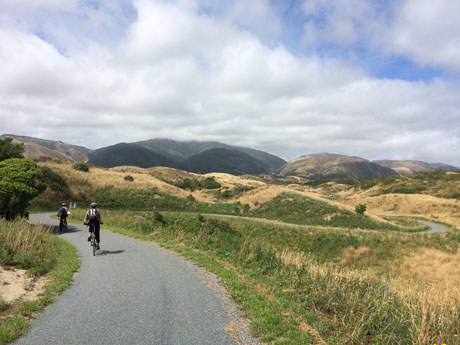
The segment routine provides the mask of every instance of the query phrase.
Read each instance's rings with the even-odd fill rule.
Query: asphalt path
[[[440,225],[436,223],[431,222],[422,220],[417,220],[418,222],[429,226],[430,228],[431,226],[431,230],[424,232],[423,233],[423,234],[427,234],[442,233],[447,231],[447,228],[444,226]]]
[[[101,231],[101,249],[94,258],[87,239],[87,228],[82,225],[68,224],[68,231],[59,236],[75,245],[81,255],[81,266],[72,286],[61,295],[32,321],[30,332],[13,344],[47,344],[95,344],[126,345],[130,344],[187,345],[235,345],[224,329],[228,324],[228,318],[218,297],[204,285],[200,276],[186,260],[180,258],[157,246],[148,244],[107,231]],[[50,214],[30,215],[31,222],[57,225],[58,221],[49,218]]]
[[[311,225],[302,225],[290,223],[283,222],[281,221],[262,218],[252,217],[247,217],[231,215],[211,214],[204,214],[204,215],[223,218],[237,219],[241,219],[254,221],[271,224],[286,226],[292,227],[307,228],[314,228],[319,229],[317,228],[330,229],[343,229],[345,228],[331,227]],[[442,225],[428,221],[422,220],[415,220],[418,222],[430,226],[431,230],[420,232],[415,232],[410,234],[427,234],[442,233],[447,231],[446,227]]]

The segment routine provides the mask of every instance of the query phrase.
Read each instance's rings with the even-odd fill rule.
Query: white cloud
[[[334,44],[346,47],[352,44],[365,42],[373,50],[406,57],[419,65],[445,68],[452,71],[460,72],[460,28],[458,17],[460,10],[460,2],[453,0],[408,0],[389,2],[388,7],[384,6],[385,2],[381,2],[366,0],[340,0],[336,1],[314,0],[304,0],[302,9],[308,18],[304,26],[304,42],[310,48],[323,45]]]
[[[140,0],[135,3],[138,14],[117,41],[103,44],[96,39],[77,52],[71,48],[71,54],[60,54],[60,49],[19,25],[15,28],[3,26],[0,31],[0,60],[0,132],[21,134],[61,140],[94,148],[125,141],[129,142],[157,137],[168,137],[180,140],[218,140],[231,144],[248,145],[290,158],[302,154],[327,151],[358,155],[370,158],[413,158],[460,164],[456,154],[460,149],[460,133],[454,132],[460,117],[460,85],[437,79],[429,83],[373,79],[361,70],[334,59],[295,56],[281,45],[268,46],[254,34],[230,20],[221,20],[197,10],[198,5],[191,2],[156,2]]]
[[[460,72],[460,26],[458,16],[460,12],[460,2],[453,0],[439,0],[435,1],[425,0],[406,0],[401,7],[397,9],[395,22],[390,28],[387,38],[386,44],[388,49],[396,53],[404,55],[416,62],[422,65],[438,66]]]

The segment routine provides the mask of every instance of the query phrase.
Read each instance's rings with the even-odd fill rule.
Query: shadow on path
[[[59,225],[51,226],[52,230],[54,234],[60,234],[71,233],[80,232],[84,230],[79,229],[76,227],[69,224],[67,226],[67,230],[65,231],[59,231]]]
[[[107,250],[101,250],[97,252],[97,255],[106,255],[117,254],[121,254],[125,252],[125,250],[117,250],[113,251]]]

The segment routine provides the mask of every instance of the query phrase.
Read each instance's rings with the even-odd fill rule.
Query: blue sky
[[[289,159],[308,153],[327,152],[357,155],[370,159],[415,159],[460,165],[457,153],[460,149],[460,26],[457,16],[460,11],[460,3],[455,0],[403,0],[399,1],[343,0],[330,1],[324,0],[230,0],[222,1],[200,0],[36,0],[32,3],[24,0],[2,0],[0,6],[0,132],[54,139],[96,148],[124,141],[129,142],[157,137],[166,137],[179,140],[214,140],[262,149]],[[88,138],[88,130],[96,133]]]

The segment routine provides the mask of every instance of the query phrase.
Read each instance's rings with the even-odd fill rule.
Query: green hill
[[[264,169],[268,172],[273,172],[279,169],[286,161],[274,155],[258,150],[250,148],[237,146],[233,146],[217,142],[180,141],[176,141],[168,139],[153,139],[134,143],[134,144],[144,147],[162,155],[173,161],[181,163],[193,156],[204,152],[208,150],[219,148],[222,149],[233,150],[242,152],[260,161],[264,164]]]
[[[89,163],[102,167],[108,168],[112,167],[125,165],[142,167],[143,168],[147,168],[155,166],[163,166],[184,169],[184,167],[180,163],[174,162],[162,155],[135,144],[120,143],[115,145],[102,148],[96,150],[89,155]]]
[[[191,157],[185,161],[186,164],[191,171],[199,173],[222,172],[228,173],[236,175],[249,174],[257,175],[267,173],[270,168],[268,165],[263,162],[258,160],[243,152],[236,150],[232,150],[221,148],[213,148],[200,153]]]

